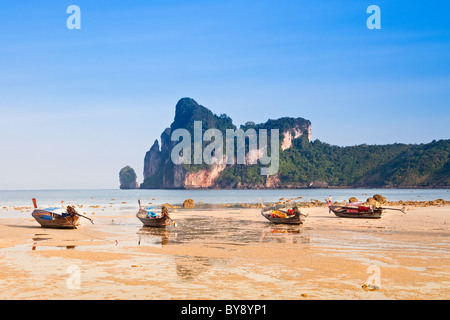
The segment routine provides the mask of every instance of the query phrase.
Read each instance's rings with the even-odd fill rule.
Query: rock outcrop
[[[192,199],[186,199],[183,203],[182,207],[185,209],[194,209],[195,207],[194,200]]]
[[[312,133],[311,132],[311,127],[310,125],[305,128],[306,127],[301,127],[298,125],[294,127],[283,132],[283,136],[284,136],[281,144],[281,148],[283,151],[292,147],[293,145],[293,140],[299,138],[305,134],[305,130],[306,128],[307,132],[308,141],[311,142]]]
[[[144,177],[151,177],[156,175],[163,161],[160,150],[158,140],[155,140],[154,144],[146,154],[144,160]]]
[[[129,166],[125,166],[127,167],[122,168],[119,173],[120,189],[135,189],[139,188],[139,184],[137,181],[137,176],[134,170]]]

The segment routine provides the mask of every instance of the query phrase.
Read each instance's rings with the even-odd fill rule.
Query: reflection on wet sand
[[[55,248],[60,249],[66,248],[64,249],[68,250],[72,250],[76,248],[76,246],[75,245],[71,245],[63,246],[60,245],[56,246],[41,246],[40,248],[47,250],[51,250]],[[35,251],[37,247],[38,247],[36,242],[34,242],[31,249],[33,251]]]
[[[177,237],[177,233],[169,231],[168,229],[162,228],[147,227],[143,226],[145,227],[141,227],[137,233],[138,235],[138,246],[145,243],[148,244],[160,244],[163,246],[168,244],[171,237],[174,241]]]
[[[34,251],[36,250],[38,241],[39,242],[42,241],[54,240],[50,237],[41,237],[43,236],[50,235],[48,234],[35,234],[31,239],[33,242],[31,250]],[[74,245],[56,245],[54,246],[44,245],[40,247],[42,248],[49,249],[54,248],[58,248],[58,249],[62,248],[69,249],[74,249],[77,247]],[[72,241],[70,240],[65,240],[68,241]]]
[[[310,237],[306,234],[302,226],[294,225],[274,225],[266,222],[247,220],[242,220],[227,218],[193,217],[179,220],[176,236],[167,241],[165,244],[187,243],[192,242],[205,241],[217,243],[238,243],[242,245],[256,243],[268,243],[272,242],[281,243],[306,243],[310,242]],[[162,230],[153,230],[153,235],[159,234]]]
[[[302,243],[311,243],[311,237],[306,233],[304,229],[298,226],[275,226],[263,230],[261,234],[260,243],[289,243],[293,244]]]

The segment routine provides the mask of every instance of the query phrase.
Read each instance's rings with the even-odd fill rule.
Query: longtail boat
[[[400,209],[394,208],[387,208],[372,206],[365,206],[358,203],[351,203],[348,205],[332,205],[330,199],[324,199],[327,203],[329,208],[329,212],[333,212],[337,217],[352,218],[377,219],[380,219],[384,214],[384,210],[396,210],[401,211],[405,214],[405,207]]]
[[[171,224],[177,226],[176,222],[171,219],[165,206],[163,206],[161,210],[161,214],[155,213],[155,207],[142,207],[139,199],[138,201],[139,205],[139,210],[136,215],[138,219],[142,222],[144,226],[151,227],[156,227],[163,228]]]
[[[383,209],[379,208],[373,208],[362,206],[354,207],[356,206],[342,206],[330,205],[329,210],[333,212],[336,216],[340,217],[351,218],[358,218],[377,219],[381,218],[384,214]]]
[[[262,200],[260,198],[261,206],[261,215],[271,222],[277,224],[287,224],[298,225],[303,224],[307,216],[301,213],[300,211],[296,206],[291,209],[285,208],[276,209],[272,208],[269,208],[263,204]]]
[[[61,207],[53,207],[41,209],[37,207],[36,199],[34,197],[32,200],[34,206],[34,210],[32,213],[32,215],[35,219],[41,226],[46,228],[67,229],[75,229],[80,223],[80,216],[89,220],[93,223],[92,219],[79,214],[72,206],[69,206],[65,209]]]

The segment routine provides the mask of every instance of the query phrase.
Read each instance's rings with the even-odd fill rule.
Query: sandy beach
[[[87,215],[95,220],[95,225],[84,219],[77,230],[59,230],[42,228],[31,216],[29,208],[2,208],[0,213],[7,211],[11,218],[0,220],[0,299],[187,299],[248,299],[252,300],[341,299],[450,299],[450,206],[408,207],[406,214],[396,211],[388,211],[381,219],[373,220],[337,218],[324,207],[302,208],[302,212],[309,215],[302,226],[274,225],[263,218],[257,208],[202,210],[177,210],[170,214],[178,225],[160,229],[144,228],[135,215],[136,211],[104,208],[101,214],[88,211]]]

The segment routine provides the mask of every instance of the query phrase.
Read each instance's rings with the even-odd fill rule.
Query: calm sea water
[[[186,199],[194,199],[195,203],[199,202],[219,204],[224,203],[256,203],[260,197],[265,202],[274,202],[282,198],[288,199],[302,197],[299,201],[308,201],[315,199],[322,201],[327,197],[331,196],[334,201],[340,201],[347,200],[351,197],[355,197],[362,201],[375,194],[381,194],[391,201],[408,200],[425,201],[439,199],[450,200],[450,189],[310,189],[274,190],[132,190],[106,189],[104,190],[28,190],[0,191],[0,208],[4,206],[32,206],[31,198],[36,198],[40,207],[59,205],[62,200],[67,204],[104,205],[113,202],[117,203],[126,202],[130,205],[140,199],[145,203],[151,202],[156,205],[165,203],[180,204]]]

